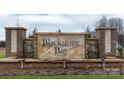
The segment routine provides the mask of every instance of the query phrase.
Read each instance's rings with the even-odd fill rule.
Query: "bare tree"
[[[108,23],[108,22],[107,18],[104,14],[101,19],[96,23],[96,27],[107,27]]]
[[[123,19],[119,18],[113,18],[115,17],[111,18],[110,18],[108,22],[109,27],[116,27],[118,32],[118,44],[124,47],[124,31],[123,27],[124,29]]]
[[[123,19],[119,18],[113,18],[115,17],[111,18],[110,18],[108,22],[108,26],[111,27],[116,27],[118,32],[120,33],[118,34],[122,34],[123,32]]]
[[[88,25],[86,28],[86,32],[90,33],[90,29]]]

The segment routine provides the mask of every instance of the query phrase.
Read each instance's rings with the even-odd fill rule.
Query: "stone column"
[[[6,33],[6,57],[14,56],[19,57],[17,58],[23,57],[23,39],[26,38],[26,31],[27,29],[23,27],[5,27]]]
[[[116,51],[117,39],[117,29],[115,28],[97,28],[96,31],[97,36],[99,44],[99,54],[101,58],[103,58],[107,56],[107,55],[114,56],[116,55]]]

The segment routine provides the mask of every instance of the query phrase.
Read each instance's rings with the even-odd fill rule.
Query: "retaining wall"
[[[9,75],[24,74],[41,75],[49,75],[66,74],[124,74],[124,63],[120,62],[107,62],[104,64],[101,62],[64,62],[66,63],[62,62],[22,62],[24,63],[20,62],[0,62],[0,75]]]

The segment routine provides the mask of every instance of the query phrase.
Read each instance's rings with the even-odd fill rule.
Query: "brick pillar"
[[[14,56],[19,57],[17,58],[23,57],[23,39],[26,38],[26,31],[27,29],[23,27],[5,27],[6,33],[6,57]]]
[[[115,56],[116,55],[116,51],[117,39],[117,29],[115,28],[97,28],[96,31],[97,37],[99,41],[98,40],[99,46],[99,56],[102,58],[107,56],[108,55]]]

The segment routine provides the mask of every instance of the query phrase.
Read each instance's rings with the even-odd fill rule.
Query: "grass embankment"
[[[25,75],[18,75],[16,76],[0,76],[0,79],[124,79],[124,75],[65,75],[51,76],[39,76]]]
[[[0,51],[0,59],[5,57],[5,51]]]

